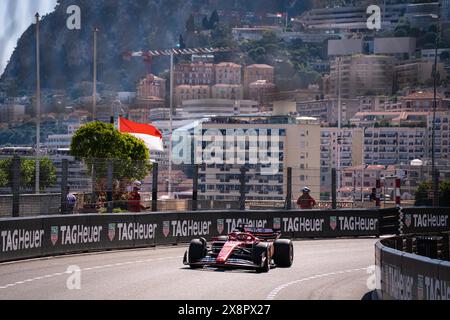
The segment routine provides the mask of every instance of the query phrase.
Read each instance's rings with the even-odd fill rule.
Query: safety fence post
[[[152,212],[156,212],[157,211],[157,207],[158,187],[158,163],[153,163],[152,172]]]
[[[68,189],[68,159],[62,159],[61,176],[61,214],[67,214],[68,205],[67,201]]]
[[[246,191],[246,169],[243,165],[240,169],[240,199],[239,197],[240,210],[245,210]]]
[[[434,174],[432,175],[433,179],[432,184],[433,195],[432,204],[434,207],[438,207],[439,205],[439,176],[440,174],[438,169],[436,167],[434,170]]]
[[[107,212],[109,213],[113,213],[113,168],[113,164],[112,160],[108,160],[107,163]]]
[[[287,210],[291,210],[292,208],[292,169],[293,168],[289,167],[287,169],[287,185],[285,209]]]
[[[12,216],[15,217],[19,217],[20,213],[19,214],[20,206],[20,189],[21,161],[19,156],[15,155],[12,162],[12,192],[13,196],[12,203]]]
[[[194,165],[193,184],[192,205],[192,210],[195,211],[197,210],[198,206],[198,183],[199,165],[197,164]]]
[[[380,173],[378,170],[376,177],[376,199],[375,197],[376,207],[379,208],[380,208],[381,204],[381,184]]]
[[[336,209],[337,207],[336,191],[337,185],[336,181],[337,175],[336,168],[332,168],[331,173],[332,175],[331,179],[332,183],[331,189],[332,203],[332,209]]]
[[[401,203],[401,190],[400,192],[401,184],[401,180],[400,178],[396,178],[395,181],[395,201],[396,207],[400,207]]]

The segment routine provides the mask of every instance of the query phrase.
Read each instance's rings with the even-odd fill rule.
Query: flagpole
[[[40,141],[41,111],[41,94],[40,71],[40,16],[38,12],[35,16],[36,18],[36,154],[35,177],[35,193],[38,194],[40,193]]]
[[[169,135],[170,133],[169,145],[168,150],[169,148],[169,156],[168,179],[168,194],[170,200],[172,197],[172,184],[171,180],[172,172],[172,143],[173,121],[173,114],[172,116],[173,109],[173,97],[174,75],[174,57],[173,50],[171,51],[170,60],[170,99],[169,122]]]

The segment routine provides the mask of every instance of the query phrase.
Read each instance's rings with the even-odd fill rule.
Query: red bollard
[[[401,180],[400,178],[396,178],[395,181],[395,202],[397,207],[400,207],[401,203],[401,195],[400,190],[401,184]]]

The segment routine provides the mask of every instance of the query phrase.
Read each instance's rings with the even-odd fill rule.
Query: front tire
[[[279,239],[274,242],[274,261],[277,267],[286,268],[292,267],[294,255],[294,250],[292,241],[288,239]]]
[[[199,265],[197,265],[194,263],[202,259],[206,256],[207,252],[207,250],[206,245],[204,241],[201,241],[204,239],[195,239],[191,240],[187,254],[187,261],[191,269],[201,268],[203,266]]]
[[[269,246],[267,243],[258,243],[258,244],[254,246],[253,253],[253,261],[256,265],[260,266],[256,269],[256,272],[261,273],[265,273],[269,271],[270,269],[270,259],[271,261]]]

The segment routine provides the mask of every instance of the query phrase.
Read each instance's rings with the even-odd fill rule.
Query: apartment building
[[[242,66],[234,63],[228,62],[223,62],[215,65],[215,84],[242,85]]]
[[[256,114],[259,110],[257,101],[247,100],[225,99],[205,99],[201,100],[185,100],[181,105],[185,119],[199,119],[214,115],[215,116],[236,116],[250,114]]]
[[[321,191],[321,196],[324,200],[328,200],[331,194],[331,168],[337,168],[344,169],[353,166],[361,165],[363,156],[362,151],[362,142],[363,130],[360,128],[341,128],[343,129],[322,127],[320,133],[320,159]]]
[[[421,52],[421,60],[434,63],[435,57],[435,49],[422,49]],[[441,58],[441,54],[445,52],[449,53],[450,55],[450,48],[438,48],[437,53],[437,58],[438,62],[444,62]]]
[[[273,32],[279,35],[281,34],[283,30],[282,27],[278,26],[259,26],[255,27],[237,27],[232,29],[232,33],[234,40],[239,41],[249,40],[250,41],[258,41],[262,39],[264,34],[267,32]]]
[[[174,82],[175,86],[184,85],[210,85],[214,84],[215,79],[214,72],[214,64],[210,63],[196,62],[197,63],[187,62],[182,62],[184,63],[175,64],[174,69]]]
[[[314,117],[318,118],[322,126],[336,125],[337,127],[339,114],[338,102],[338,98],[326,98],[328,99],[317,100],[301,101],[297,102],[297,111],[300,116]],[[355,114],[361,110],[361,105],[358,99],[341,99],[341,118],[342,124],[346,124]]]
[[[399,64],[394,67],[394,75],[395,91],[401,90],[410,87],[414,87],[426,85],[432,85],[433,81],[432,72],[434,68],[434,62],[428,61],[414,60],[410,60]],[[443,80],[446,76],[446,72],[445,67],[443,63],[439,62],[437,65],[437,69],[440,76]]]
[[[328,31],[329,33],[350,32],[355,32],[359,31],[363,32],[367,32],[367,6],[362,5],[360,6],[332,7],[326,8],[320,8],[309,10],[304,13],[297,19],[299,24],[310,30],[323,30],[324,32]],[[404,14],[407,8],[407,4],[388,4],[383,11],[383,17],[381,26],[383,30],[393,30],[397,24],[399,20]]]
[[[174,102],[176,106],[181,106],[184,100],[194,100],[207,99],[211,98],[211,87],[208,85],[180,85],[175,87],[174,94]]]
[[[359,102],[360,106],[360,112],[379,112],[395,110],[401,110],[401,103],[395,99],[388,96],[382,96],[364,96],[358,97]]]
[[[330,95],[338,96],[340,88],[341,97],[349,99],[359,96],[374,95],[391,95],[393,86],[393,70],[395,58],[390,56],[376,55],[355,55],[351,56],[338,57],[331,62],[331,69],[329,83]]]
[[[426,126],[418,127],[369,127],[364,130],[364,164],[375,164],[386,165],[408,163],[414,159],[422,159],[427,155],[428,149],[427,132],[428,130]]]
[[[364,46],[364,42],[363,38],[352,38],[348,39],[328,40],[328,56],[331,57],[347,55],[362,54]]]
[[[8,104],[0,104],[0,123],[11,123],[21,121],[25,118],[26,107],[25,105],[6,103]]]
[[[249,92],[250,84],[255,82],[259,80],[265,80],[269,83],[274,83],[274,67],[264,64],[255,64],[244,67],[244,75],[243,79],[244,89],[244,96],[248,98]]]
[[[363,128],[367,127],[378,126],[400,127],[404,126],[413,127],[422,127],[426,126],[428,114],[430,113],[426,112],[416,112],[394,111],[375,111],[371,112],[357,112],[354,116],[350,121],[352,125]]]
[[[435,122],[435,157],[438,159],[450,159],[450,112],[437,112]],[[427,136],[428,134],[428,144],[431,148],[432,143],[432,136],[433,118],[432,113],[429,113],[427,121],[428,129]],[[431,158],[431,149],[428,152],[428,158]]]
[[[401,109],[403,111],[428,112],[430,112],[433,110],[434,102],[434,93],[430,91],[417,91],[405,96],[399,98]],[[449,107],[448,102],[450,101],[440,94],[438,92],[436,95],[436,111],[448,111]]]
[[[165,99],[166,89],[166,80],[162,78],[149,74],[137,84],[137,100],[147,100],[155,97],[161,99]]]
[[[250,200],[285,200],[287,185],[287,168],[292,166],[293,192],[294,197],[301,193],[301,189],[305,186],[309,186],[312,190],[312,196],[318,199],[320,191],[320,176],[319,172],[320,150],[320,127],[318,123],[287,116],[243,116],[239,117],[218,117],[202,124],[201,129],[204,135],[209,131],[220,132],[227,137],[223,143],[224,150],[235,147],[236,153],[232,153],[238,158],[223,156],[225,164],[211,164],[211,158],[206,151],[207,143],[203,142],[201,150],[197,150],[196,157],[203,156],[203,161],[207,163],[199,174],[200,180],[199,184],[200,196],[205,199],[214,200],[238,200],[240,187],[240,166],[245,165],[247,169],[246,176],[246,198]],[[250,142],[249,137],[260,139],[267,137],[270,155],[267,159],[260,158],[266,149],[255,149],[255,139]],[[232,131],[239,133],[234,140],[228,140]],[[263,148],[262,140],[259,140],[258,148]],[[272,147],[279,150],[270,151]]]
[[[250,83],[249,88],[248,94],[248,98],[251,100],[258,101],[260,105],[267,105],[272,99],[272,98],[276,92],[276,85],[273,83],[269,82],[266,80],[257,80],[257,81]]]
[[[243,99],[243,89],[242,85],[238,84],[217,84],[211,87],[211,98],[214,99],[226,99],[239,100]]]

